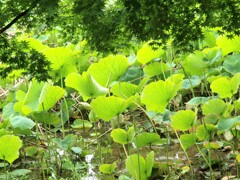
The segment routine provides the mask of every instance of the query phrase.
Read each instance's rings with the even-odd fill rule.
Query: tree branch
[[[0,34],[1,34],[7,30],[8,29],[14,24],[21,18],[26,15],[27,15],[28,12],[34,8],[37,4],[38,3],[33,3],[32,7],[31,5],[30,7],[19,14],[9,23],[0,30]]]

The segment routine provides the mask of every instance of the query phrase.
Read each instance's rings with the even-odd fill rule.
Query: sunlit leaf
[[[95,80],[91,75],[87,73],[83,73],[82,76],[77,73],[70,73],[65,80],[66,86],[76,89],[79,93],[79,94],[83,96],[84,101],[86,101],[90,98],[94,98],[100,95],[102,95],[107,94],[108,90],[108,89],[103,87],[95,81]]]
[[[143,69],[145,74],[150,77],[162,74],[166,71],[168,70],[168,66],[164,63],[158,62],[154,62],[144,67],[144,69]]]
[[[217,39],[217,46],[222,49],[222,55],[224,56],[232,52],[236,52],[239,51],[240,47],[240,38],[239,36],[235,36],[232,38],[231,39],[224,35],[223,36],[219,36]]]
[[[165,81],[160,80],[156,82],[153,82],[145,86],[145,87],[142,92],[141,97],[141,102],[146,105],[148,110],[151,111],[151,110],[157,112],[163,113],[170,100],[175,96],[176,96],[177,92],[180,88],[182,84],[183,75],[179,74],[172,76]]]
[[[183,134],[180,136],[180,140],[182,144],[184,149],[186,150],[190,147],[195,144],[196,140],[196,138],[194,134]]]
[[[126,144],[129,143],[128,138],[127,132],[125,130],[118,128],[113,130],[112,129],[111,136],[115,142],[122,144]]]
[[[122,55],[118,55],[114,56],[115,55],[111,55],[107,57],[102,59],[97,63],[91,64],[91,65],[88,69],[88,71],[98,83],[102,86],[106,87],[109,85],[114,81],[118,80],[125,72],[128,68],[129,65],[126,57]]]
[[[152,173],[152,169],[154,162],[154,151],[151,151],[147,156],[145,160],[145,165],[146,169],[145,167],[146,176],[149,177],[150,177]]]
[[[90,104],[94,111],[96,112],[97,116],[98,117],[106,121],[110,121],[113,117],[118,115],[125,111],[129,104],[127,101],[119,97],[109,96],[111,97],[104,97],[100,96],[93,100],[92,100],[91,104]]]
[[[146,168],[145,161],[143,157],[141,155],[137,154],[133,154],[133,155],[128,156],[126,160],[126,167],[128,171],[132,176],[135,179],[147,180],[147,176],[145,172]]]
[[[133,84],[126,82],[120,82],[115,84],[114,84],[111,89],[111,91],[113,94],[114,95],[119,97],[128,98],[133,95],[137,92],[137,86]]]
[[[65,90],[62,88],[58,86],[51,86],[50,84],[46,83],[45,83],[42,89],[39,99],[39,105],[38,110],[42,110],[47,111],[53,107],[57,102],[57,101],[65,95]]]
[[[112,174],[114,171],[116,167],[116,162],[112,163],[114,164],[101,164],[99,168],[100,172],[107,174]]]
[[[11,165],[13,161],[15,161],[19,156],[19,149],[21,148],[22,144],[22,142],[18,136],[9,135],[5,135],[0,137],[0,159],[8,161]]]
[[[204,39],[203,46],[212,47],[214,47],[216,44],[216,32],[208,29],[204,29],[203,31]]]
[[[171,125],[175,130],[187,131],[188,130],[193,126],[196,116],[196,115],[193,111],[189,110],[181,110],[177,112],[172,116]]]
[[[215,92],[219,94],[221,98],[230,98],[235,94],[236,94],[240,84],[240,73],[236,74],[231,78],[224,77],[220,78],[217,79],[212,82],[210,88],[211,88],[213,92]]]
[[[209,62],[205,61],[205,57],[206,58],[204,53],[200,51],[197,51],[193,53],[195,54],[190,54],[183,62],[183,64],[182,64],[186,72],[193,76],[196,75],[202,75],[207,72],[207,69],[209,65]]]
[[[204,147],[208,149],[218,149],[222,147],[223,146],[223,142],[217,141],[213,141],[211,142],[205,141],[203,144]]]
[[[240,155],[239,153],[236,157],[237,162],[240,163]]]
[[[145,44],[142,48],[138,50],[137,55],[137,61],[141,63],[141,64],[145,64],[156,58],[158,58],[162,55],[164,54],[164,50],[160,47],[156,50],[153,50],[153,46],[152,48],[149,44]]]

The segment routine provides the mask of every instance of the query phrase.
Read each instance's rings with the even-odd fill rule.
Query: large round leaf
[[[93,100],[92,100],[91,104],[90,104],[94,111],[96,112],[97,116],[98,117],[106,121],[110,121],[113,117],[118,115],[125,111],[129,104],[128,101],[125,100],[119,97],[113,97],[115,96],[108,97],[104,97],[100,96]]]
[[[183,62],[183,66],[186,72],[193,76],[196,75],[202,75],[207,72],[206,71],[209,65],[209,62],[206,62],[205,59],[206,58],[204,53],[200,51],[197,51],[193,53],[195,54],[190,54]]]
[[[238,125],[240,125],[240,116],[236,116],[238,117],[228,118],[220,119],[217,125],[217,126],[219,133],[223,133],[225,131],[229,130]]]
[[[138,86],[137,88],[137,86],[128,82],[119,82],[115,84],[114,84],[111,89],[111,91],[113,94],[114,95],[125,98],[128,98],[135,94],[137,91]]]
[[[33,120],[34,118],[37,122],[51,125],[56,125],[60,123],[60,119],[56,113],[52,113],[44,111],[40,112],[35,112],[32,114],[31,115],[33,116]]]
[[[159,47],[159,48],[154,50],[149,44],[145,44],[142,48],[138,50],[137,54],[137,58],[138,62],[142,63],[140,64],[145,64],[156,58],[158,58],[162,55],[164,54],[164,50],[163,49]]]
[[[125,72],[128,68],[129,65],[126,57],[122,55],[118,55],[114,56],[115,55],[111,55],[107,57],[102,59],[97,63],[92,64],[89,68],[88,71],[100,85],[106,87],[112,83],[114,81],[118,80]]]
[[[19,157],[19,149],[21,148],[22,144],[22,142],[18,136],[9,135],[5,135],[0,137],[0,159],[8,161],[10,164]]]
[[[220,78],[217,79],[212,82],[210,88],[211,88],[213,92],[215,92],[219,94],[221,98],[230,98],[235,94],[236,94],[240,84],[240,73],[236,74],[231,78],[224,77]]]
[[[235,54],[233,55],[227,56],[224,61],[223,68],[224,66],[224,69],[233,75],[237,73],[240,73],[240,56],[239,54]]]
[[[194,112],[190,110],[181,110],[177,112],[172,116],[171,125],[175,130],[186,131],[188,130],[193,126],[196,116],[195,112]]]
[[[226,111],[228,106],[223,100],[219,99],[213,99],[209,101],[204,104],[203,103],[202,110],[204,115],[213,114],[220,115],[218,116],[223,116],[224,112]]]
[[[30,119],[26,117],[22,116],[16,116],[12,118],[11,117],[10,122],[13,128],[20,128],[22,130],[32,129],[35,125],[35,123]]]
[[[150,77],[162,74],[166,71],[168,70],[168,66],[164,63],[158,62],[154,62],[144,67],[144,69],[143,69],[145,74]]]
[[[91,75],[87,73],[83,73],[82,76],[77,73],[70,73],[65,80],[66,86],[76,89],[79,93],[79,94],[83,96],[84,101],[86,101],[90,98],[94,98],[100,95],[106,94],[108,91],[108,89],[103,87],[95,81],[95,80]]]
[[[222,49],[222,55],[224,56],[232,52],[234,52],[239,51],[240,47],[240,38],[239,36],[235,36],[232,38],[228,38],[227,36],[223,35],[224,36],[219,36],[217,39],[217,46]]]
[[[139,148],[145,146],[149,144],[155,143],[159,141],[160,140],[160,136],[158,134],[154,133],[149,133],[145,132],[143,133],[142,133],[136,136],[136,138],[134,142],[134,143],[138,149]]]
[[[217,129],[214,125],[210,124],[201,124],[203,125],[199,125],[196,130],[196,137],[200,140],[209,140],[210,138]]]
[[[179,74],[177,74],[170,77],[165,81],[160,80],[156,82],[153,82],[145,86],[145,87],[142,92],[141,97],[141,102],[146,105],[148,110],[151,111],[151,110],[157,112],[163,113],[170,100],[176,95],[182,84],[183,75]]]

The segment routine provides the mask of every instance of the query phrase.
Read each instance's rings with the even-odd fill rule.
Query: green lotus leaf
[[[116,162],[112,163],[114,164],[101,164],[99,168],[100,172],[107,174],[112,174],[114,171],[116,167]]]
[[[192,77],[188,79],[184,79],[182,86],[182,89],[189,89],[199,86],[201,82],[201,79],[197,76],[193,76],[195,77]]]
[[[137,88],[138,88],[137,86],[128,82],[119,82],[115,84],[114,84],[111,89],[111,91],[113,94],[113,95],[124,98],[128,98],[132,96],[137,92]]]
[[[112,129],[111,136],[115,142],[122,144],[127,144],[129,143],[128,138],[127,132],[125,130],[118,128],[113,130]]]
[[[86,101],[91,98],[94,98],[100,95],[103,95],[108,93],[108,89],[103,87],[95,81],[95,79],[89,74],[85,72],[84,72],[81,77],[78,73],[73,73],[69,74],[65,80],[66,86],[71,87],[75,89],[79,92],[79,94],[83,96],[84,101]]]
[[[209,140],[209,139],[213,134],[214,133],[215,133],[217,129],[215,125],[209,124],[202,124],[204,125],[199,125],[196,130],[196,137],[200,140]]]
[[[209,65],[209,62],[205,61],[206,56],[203,52],[199,51],[197,51],[193,53],[195,54],[190,54],[183,62],[183,64],[182,64],[184,68],[187,73],[193,76],[196,75],[202,75],[206,72]]]
[[[29,38],[23,37],[23,39],[27,41],[29,46],[30,47],[36,50],[42,52],[45,48],[49,48],[47,47],[49,46],[43,45],[41,41],[33,38]]]
[[[136,138],[134,142],[134,143],[138,149],[139,148],[140,148],[149,144],[155,143],[159,141],[160,140],[160,136],[159,135],[155,133],[150,133],[144,132],[136,136]]]
[[[240,73],[236,74],[231,78],[224,77],[216,79],[217,80],[212,81],[210,87],[213,93],[214,92],[215,92],[219,94],[221,98],[230,98],[235,94],[237,93],[240,83]]]
[[[64,47],[58,47],[54,48],[45,48],[43,52],[46,57],[51,63],[51,69],[54,70],[58,70],[62,68],[63,68],[63,66],[67,64],[70,65],[74,63],[74,59],[72,50],[70,48]]]
[[[22,105],[26,107],[25,109],[30,109],[32,111],[37,111],[39,107],[39,98],[41,94],[43,86],[44,86],[44,83],[43,82],[39,83],[35,80],[30,83],[29,88],[23,101],[19,101],[24,103]],[[26,112],[25,115],[26,115],[30,112]]]
[[[88,122],[90,121],[80,119],[76,119],[73,124],[73,125],[70,126],[73,128],[77,128],[75,129],[82,128],[88,129],[91,128],[93,126],[92,123]]]
[[[164,63],[158,62],[154,62],[150,64],[148,64],[148,65],[143,68],[145,69],[143,69],[145,74],[150,77],[162,74],[166,71],[168,70],[168,66]]]
[[[141,79],[139,78],[144,76],[144,74],[142,68],[143,67],[137,66],[130,66],[124,74],[120,77],[119,81],[124,82],[130,82],[134,84],[139,84],[139,83]]]
[[[19,115],[19,113],[15,112],[14,108],[14,104],[15,103],[11,102],[7,104],[3,107],[2,114],[3,121],[4,120],[8,120],[17,115]]]
[[[152,151],[147,155],[146,160],[140,155],[138,154],[134,154],[132,155],[127,157],[126,162],[126,167],[128,171],[132,176],[135,179],[147,180],[152,174],[152,170],[154,162],[154,152]]]
[[[144,45],[143,46],[142,48],[138,50],[137,55],[137,61],[141,63],[141,64],[145,64],[156,58],[158,58],[162,55],[163,55],[165,51],[160,47],[158,49],[154,50],[153,47],[151,47],[148,43]]]
[[[166,81],[164,81],[160,80],[156,82],[153,82],[145,86],[145,87],[142,92],[141,97],[141,102],[147,106],[147,110],[151,111],[151,110],[156,112],[163,113],[170,100],[175,96],[176,96],[177,92],[180,88],[182,84],[183,75],[179,74],[169,77]]]
[[[31,112],[42,111],[44,110],[47,111],[53,107],[60,98],[64,96],[65,92],[65,90],[58,86],[53,86],[48,83],[39,83],[35,81],[32,81],[26,94],[24,100],[22,96],[20,101],[16,102],[14,105],[14,110],[24,115],[29,115]]]
[[[186,150],[190,147],[195,144],[196,140],[196,139],[195,135],[191,134],[183,134],[180,136],[180,140],[182,144],[184,149]]]
[[[212,64],[217,64],[221,62],[222,60],[222,53],[221,49],[217,47],[212,47],[214,48],[207,48],[202,51],[206,54],[206,57],[212,66]]]
[[[219,149],[223,146],[223,142],[217,141],[210,142],[206,141],[203,143],[203,146],[208,149]]]
[[[225,131],[233,129],[231,128],[238,126],[236,125],[240,125],[240,116],[235,116],[237,117],[229,118],[224,118],[219,120],[217,126],[219,132],[217,133],[223,133]]]
[[[11,117],[10,122],[13,128],[20,128],[22,130],[32,129],[35,125],[35,123],[30,119],[26,117],[22,116],[16,116],[12,118]]]
[[[146,176],[149,177],[152,175],[152,168],[154,164],[154,151],[151,151],[147,156],[145,160],[145,165],[146,169],[145,167]]]
[[[223,100],[219,99],[212,99],[207,102],[203,104],[202,109],[204,115],[215,114],[220,116],[224,116],[223,115],[226,111],[228,106]]]
[[[56,113],[52,113],[44,111],[40,112],[35,112],[31,114],[34,120],[38,121],[36,122],[52,125],[56,125],[60,123],[60,119]]]
[[[223,66],[223,67],[225,70],[233,75],[237,74],[235,73],[240,73],[240,54],[235,54],[233,55],[227,56],[224,61]]]
[[[104,97],[100,96],[93,100],[92,100],[91,104],[90,104],[93,109],[95,112],[98,118],[100,118],[106,121],[110,121],[113,117],[119,115],[126,110],[130,103],[129,104],[128,100],[125,100],[119,97],[112,96],[108,97]]]
[[[172,116],[171,124],[172,128],[176,130],[185,131],[189,130],[193,126],[196,116],[195,112],[194,112],[190,110],[181,110],[177,112]]]
[[[224,35],[223,36],[219,36],[217,39],[217,46],[222,49],[222,55],[224,56],[232,52],[238,52],[240,48],[240,38],[239,36],[235,36],[232,38],[231,39]]]
[[[195,97],[193,98],[186,103],[186,104],[191,105],[195,105],[195,106],[206,103],[208,101],[212,98],[210,97]]]
[[[72,147],[72,146],[76,140],[77,139],[76,135],[70,134],[69,134],[63,139],[57,138],[53,138],[52,141],[59,147],[64,150],[67,150]]]
[[[102,59],[97,63],[92,63],[88,69],[88,71],[93,77],[100,85],[105,87],[109,86],[112,82],[117,80],[125,73],[129,66],[128,61],[126,57],[122,55],[111,55],[107,57]]]
[[[140,155],[138,154],[135,154],[128,156],[126,160],[126,168],[131,175],[134,179],[143,180],[147,180],[147,174],[145,173],[146,167],[144,158]]]
[[[5,135],[0,137],[0,159],[8,161],[11,165],[13,161],[15,161],[19,156],[19,150],[22,146],[22,142],[18,136],[10,135]]]
[[[203,32],[204,37],[203,46],[212,47],[214,47],[216,44],[216,32],[212,30],[206,29],[204,29]]]
[[[51,86],[50,84],[46,83],[42,89],[39,99],[39,105],[38,110],[42,110],[47,111],[53,107],[57,102],[57,101],[65,95],[65,90],[62,88],[58,86]]]

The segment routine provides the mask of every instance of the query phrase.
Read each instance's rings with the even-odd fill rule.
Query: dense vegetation
[[[239,97],[240,73],[240,60],[239,14],[240,3],[236,1],[163,1],[131,0],[93,1],[71,0],[7,1],[0,1],[1,16],[0,21],[0,60],[1,113],[0,126],[0,179],[98,179],[119,179],[123,180],[134,179],[140,180],[153,179],[239,179],[239,166],[240,158],[239,149],[240,101]]]

